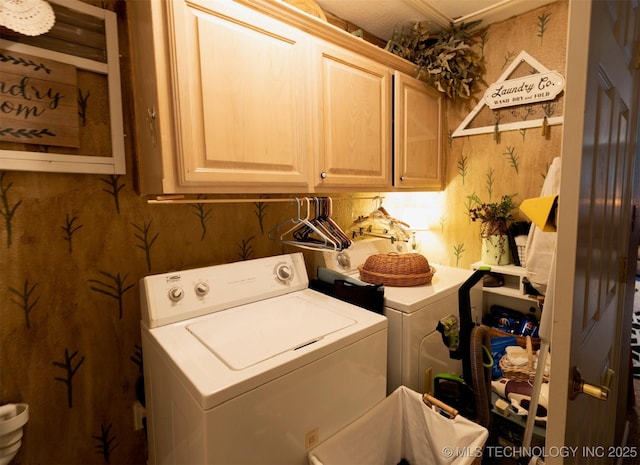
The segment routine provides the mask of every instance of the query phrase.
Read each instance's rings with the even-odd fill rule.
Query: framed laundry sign
[[[557,114],[564,105],[565,78],[556,71],[550,70],[523,49],[496,81],[488,86],[483,97],[452,134],[453,138],[457,137],[517,130],[521,131],[530,128],[541,127],[546,135],[550,126],[563,124],[563,116]]]
[[[485,92],[484,100],[488,107],[492,109],[500,108],[519,105],[537,103],[555,99],[558,94],[564,90],[565,82],[564,77],[559,73],[555,71],[533,74],[525,77],[492,83]]]
[[[0,49],[0,113],[2,120],[2,127],[0,131],[0,141],[23,143],[36,143],[48,146],[79,147],[79,129],[77,95],[77,74],[75,66]]]
[[[49,0],[57,18],[54,26],[45,34],[34,36],[3,33],[0,43],[0,170],[14,170],[114,174],[125,174],[124,141],[116,13],[73,0]]]

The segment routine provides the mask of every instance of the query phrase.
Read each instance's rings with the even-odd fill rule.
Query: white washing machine
[[[458,291],[461,285],[472,275],[472,271],[430,263],[436,270],[431,283],[419,286],[407,287],[384,286],[384,314],[388,319],[388,345],[387,392],[391,394],[399,385],[404,385],[418,392],[433,392],[433,376],[442,373],[462,375],[462,365],[460,360],[452,359],[440,333],[436,330],[439,320],[451,314],[459,316]],[[365,262],[366,258],[374,254],[393,252],[406,253],[405,245],[400,242],[393,243],[388,239],[368,239],[354,242],[350,248],[340,252],[326,251],[316,253],[316,264],[354,278],[359,278],[357,267]],[[481,318],[482,298],[482,282],[471,288],[470,297],[474,322]]]
[[[323,441],[384,399],[386,394],[387,321],[385,317],[308,289],[308,279],[302,254],[298,253],[146,277],[141,280],[142,334],[150,464],[307,464],[307,449]]]

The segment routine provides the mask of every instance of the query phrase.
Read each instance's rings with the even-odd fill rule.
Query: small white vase
[[[487,237],[482,237],[482,252],[481,259],[483,263],[490,265],[508,265],[511,261],[508,240],[508,235],[492,235]]]

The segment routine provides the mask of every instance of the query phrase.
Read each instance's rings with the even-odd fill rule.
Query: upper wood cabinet
[[[443,121],[443,99],[442,94],[418,80],[403,73],[396,71],[394,75],[394,175],[393,186],[400,189],[412,189],[421,188],[433,190],[441,190],[443,185]]]
[[[374,190],[388,189],[391,184],[391,140],[392,114],[391,110],[392,72],[388,67],[350,51],[325,42],[319,42],[316,49],[318,85],[315,93],[318,119],[318,137],[315,187],[319,189],[333,189],[337,187],[347,187]]]
[[[235,193],[288,193],[440,189],[442,181],[441,140],[441,100],[439,94],[411,77],[415,65],[277,0],[138,0],[127,3],[132,57],[139,189],[142,194]],[[396,70],[395,92],[392,76]]]
[[[139,149],[141,188],[148,193],[171,192],[308,192],[312,165],[309,155],[311,148],[310,118],[306,98],[309,94],[310,36],[293,27],[228,0],[208,0],[192,1],[176,0],[172,1],[129,2],[132,40]],[[157,185],[161,175],[162,185]]]

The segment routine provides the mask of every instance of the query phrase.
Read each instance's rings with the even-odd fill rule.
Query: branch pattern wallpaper
[[[16,464],[145,464],[147,451],[144,430],[134,430],[133,407],[140,389],[144,359],[140,344],[139,280],[146,275],[274,255],[294,251],[268,239],[268,230],[293,214],[292,205],[276,203],[149,205],[135,193],[134,134],[126,139],[128,175],[113,176],[0,171],[0,338],[0,403],[23,402],[30,404],[30,417]],[[430,261],[467,268],[480,257],[479,230],[468,220],[468,198],[473,194],[490,201],[504,194],[518,193],[517,202],[537,194],[552,158],[560,155],[561,127],[552,127],[546,135],[540,129],[494,134],[449,139],[446,148],[447,171],[446,208],[433,232],[437,242],[424,250]],[[549,68],[564,72],[567,2],[562,1],[487,28],[480,44],[487,63],[486,82],[492,83],[515,54],[524,49]],[[131,134],[132,109],[124,1],[88,2],[118,12],[126,131]],[[451,132],[462,121],[475,102],[449,104],[448,123]],[[351,223],[353,203],[334,202],[334,219],[345,228]],[[82,120],[91,121],[93,95],[83,89]],[[518,109],[518,118],[527,118],[527,109]]]

